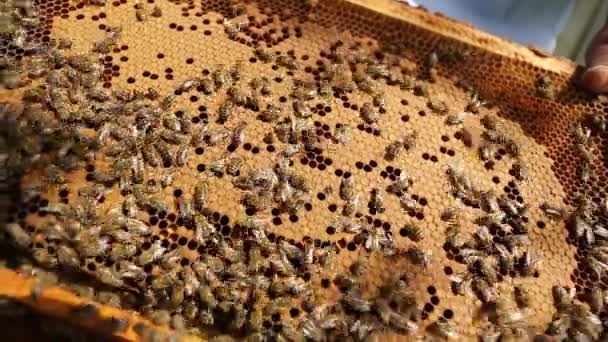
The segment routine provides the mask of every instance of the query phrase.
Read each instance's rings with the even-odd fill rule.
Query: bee
[[[331,100],[333,92],[331,84],[326,80],[321,80],[319,86],[317,93],[318,91],[319,96],[327,100]],[[381,98],[377,99],[380,100],[380,99]]]
[[[547,75],[544,75],[537,80],[535,84],[535,88],[536,92],[537,95],[546,99],[552,99],[556,96],[555,95],[553,84],[553,81],[551,77]]]
[[[506,151],[511,157],[515,158],[519,157],[520,153],[519,145],[513,140],[511,139],[506,139],[508,140],[504,141],[504,146]]]
[[[341,199],[345,201],[349,201],[355,198],[356,193],[355,195],[353,176],[349,176],[351,177],[343,177],[341,180],[339,191],[339,195]]]
[[[156,143],[155,142],[154,147],[158,153],[164,165],[168,165],[169,166],[174,164],[174,158],[167,144],[161,141],[160,141]]]
[[[295,70],[299,68],[299,66],[296,60],[292,57],[288,55],[281,55],[277,57],[276,58],[276,64],[281,67],[284,67],[290,70]]]
[[[540,205],[540,208],[547,217],[552,220],[561,219],[565,218],[566,214],[562,208],[557,208],[559,207],[552,206],[546,202],[545,202]]]
[[[198,86],[198,80],[196,79],[190,79],[183,81],[176,89],[176,91],[182,93],[186,93],[192,89]]]
[[[239,147],[245,139],[245,130],[247,126],[248,125],[244,122],[240,122],[235,128],[232,133],[231,138],[230,146],[234,148],[235,149]]]
[[[215,89],[222,89],[226,87],[230,87],[232,83],[231,75],[229,71],[225,70],[222,66],[220,66],[213,72],[213,76],[212,74]]]
[[[591,172],[589,163],[583,163],[580,165],[579,176],[580,174],[580,179],[582,183],[587,183],[589,180]]]
[[[134,244],[126,243],[128,244],[122,243],[118,243],[116,242],[112,244],[112,248],[111,248],[113,255],[115,255],[124,258],[128,258],[132,257],[137,253],[138,249],[138,247]],[[124,240],[131,241],[132,237],[128,237],[130,238]],[[119,231],[122,232],[122,230]]]
[[[435,67],[438,63],[439,62],[439,58],[438,54],[434,51],[428,55],[426,63],[428,68],[431,69]]]
[[[380,116],[378,112],[376,111],[371,103],[364,103],[361,108],[360,111],[360,115],[364,122],[368,123],[369,124],[375,123],[379,120]]]
[[[106,54],[111,52],[113,47],[116,45],[118,37],[117,35],[106,35],[105,37],[95,42],[93,46],[93,50],[94,52]]]
[[[56,250],[58,262],[62,265],[68,268],[76,269],[80,266],[81,260],[76,251],[72,248],[65,245],[59,245]]]
[[[194,215],[193,207],[192,202],[188,201],[187,201],[182,197],[176,198],[176,202],[178,210],[178,217],[183,220],[183,222],[187,225],[192,222]]]
[[[590,127],[594,132],[599,132],[601,133],[606,131],[606,119],[600,115],[596,113],[586,113],[586,125]]]
[[[146,317],[152,321],[154,323],[158,325],[167,325],[171,322],[171,317],[169,312],[165,310],[158,310],[154,311],[151,311],[147,312]]]
[[[115,287],[121,287],[125,286],[124,281],[111,269],[107,267],[103,266],[97,266],[96,270],[93,272],[97,279],[104,284],[109,285]]]
[[[86,55],[75,55],[69,56],[66,60],[69,65],[73,68],[80,72],[84,73],[88,73],[93,71],[96,67],[97,63],[93,61],[92,56]]]
[[[58,50],[63,50],[70,49],[72,46],[72,40],[68,38],[58,38],[56,42],[56,46]]]
[[[225,123],[231,117],[233,108],[233,102],[231,101],[225,101],[220,107],[218,111],[218,123]]]
[[[427,103],[427,107],[436,114],[444,115],[448,113],[449,109],[447,105],[444,101],[438,99],[432,98],[430,99],[429,99]]]
[[[342,301],[346,307],[351,309],[356,312],[363,313],[370,312],[372,308],[372,304],[371,302],[360,297],[361,296],[355,292],[357,291],[349,291],[343,296]]]
[[[595,314],[598,314],[603,311],[604,307],[604,291],[598,288],[594,288],[590,290],[588,301],[591,312]]]
[[[587,145],[589,141],[589,139],[591,135],[591,130],[587,128],[580,124],[576,124],[578,125],[574,125],[572,131],[574,132],[575,140],[577,144]]]
[[[264,63],[269,63],[274,62],[276,55],[270,51],[266,50],[261,47],[257,47],[255,50],[255,55]]]
[[[152,145],[144,144],[141,148],[142,155],[144,160],[149,166],[153,167],[157,167],[160,165],[161,161],[157,151]]]
[[[557,307],[565,306],[569,306],[572,302],[576,295],[576,291],[575,287],[570,290],[564,287],[558,286],[552,286],[552,294],[554,301],[554,305]]]
[[[244,162],[244,158],[239,156],[237,156],[229,159],[226,165],[226,173],[232,176],[237,176],[239,175],[241,166]]]
[[[538,269],[540,265],[541,261],[532,251],[528,250],[524,252],[524,255],[520,258],[519,271],[522,276],[530,276],[534,274]]]
[[[498,200],[495,193],[492,191],[485,191],[480,193],[480,206],[483,211],[490,213],[495,213],[500,211],[500,207],[498,203]]]
[[[193,206],[195,210],[200,212],[206,207],[207,201],[208,185],[207,181],[203,180],[198,182],[194,189],[193,200]]]
[[[482,133],[482,137],[486,140],[492,143],[498,144],[502,144],[506,139],[506,137],[501,133],[496,130],[492,129],[487,129]]]
[[[239,86],[236,85],[232,85],[228,90],[227,92],[231,99],[233,103],[237,105],[237,106],[241,106],[245,105],[247,101],[248,95],[245,91],[241,90]]]
[[[367,67],[366,71],[369,76],[375,79],[382,78],[389,78],[391,74],[389,69],[387,65],[379,63],[370,63]]]
[[[465,109],[466,111],[477,114],[478,113],[480,108],[486,103],[484,101],[479,100],[479,95],[476,91],[472,91],[469,96],[469,99]],[[488,129],[495,129],[489,127],[492,126],[492,122],[488,125],[482,121],[482,124]],[[487,115],[484,117],[488,117]],[[494,123],[495,125],[495,120]]]
[[[157,241],[152,244],[150,248],[142,251],[142,253],[138,256],[136,260],[138,265],[143,266],[150,263],[154,262],[160,259],[167,249],[161,246],[161,241]]]
[[[202,285],[204,286],[199,287],[197,291],[197,295],[201,303],[205,304],[209,309],[213,309],[217,307],[218,303],[215,297],[212,292],[210,287],[206,286]]]
[[[351,130],[350,126],[343,124],[341,124],[336,126],[335,130],[332,136],[332,138],[336,143],[343,144],[348,144],[351,140]]]
[[[455,226],[451,226],[453,227],[448,228],[447,232],[446,243],[453,248],[458,248],[462,247],[465,243],[466,242],[461,233],[459,228]]]
[[[197,317],[199,312],[199,308],[197,303],[194,301],[186,301],[183,306],[182,314],[183,318],[187,320],[188,321],[194,321]]]
[[[478,149],[479,155],[480,160],[485,161],[490,160],[494,154],[494,150],[493,145],[484,143],[480,145]]]
[[[387,186],[386,191],[389,193],[394,194],[398,196],[406,192],[407,192],[408,188],[412,183],[411,179],[409,179],[406,177],[401,176],[399,179],[397,179]]]
[[[385,149],[385,159],[388,161],[392,161],[398,157],[404,149],[404,145],[402,141],[397,140],[388,144]]]
[[[301,118],[308,118],[312,116],[312,112],[311,112],[306,104],[300,100],[294,100],[293,103],[293,107],[296,117]]]
[[[401,208],[407,211],[414,211],[416,210],[418,206],[418,202],[414,199],[413,199],[411,195],[406,193],[404,193],[399,197]]]
[[[467,114],[466,112],[463,112],[455,114],[451,114],[446,117],[446,124],[450,126],[460,125],[463,124],[466,118]]]
[[[379,107],[383,107],[386,105],[386,101],[384,99],[384,95],[380,94],[376,94],[377,95],[374,95],[373,103],[374,101],[374,106]]]
[[[25,231],[21,225],[17,223],[7,223],[5,226],[5,230],[9,235],[12,238],[12,242],[18,247],[23,248],[28,248],[31,243],[32,243],[32,239],[29,234]]]
[[[270,265],[270,269],[274,272],[281,275],[285,276],[289,276],[295,274],[295,270],[293,266],[284,254],[280,256],[278,255],[271,255],[268,259]]]
[[[190,150],[188,145],[184,144],[177,149],[175,158],[175,162],[176,166],[181,167],[185,166],[189,158],[190,154],[189,155]]]
[[[143,22],[147,20],[148,18],[148,14],[146,10],[141,6],[137,6],[135,13],[136,14],[136,18],[139,22]]]
[[[408,237],[411,240],[415,242],[419,242],[423,240],[424,238],[424,234],[422,230],[418,227],[411,225],[407,224],[402,227],[401,231],[404,232],[404,236]]]
[[[593,158],[593,155],[591,151],[587,145],[581,144],[580,143],[575,145],[575,149],[577,153],[581,159],[584,163],[588,163],[592,162]]]
[[[517,159],[513,164],[511,169],[512,169],[515,174],[515,176],[518,180],[523,181],[527,180],[528,178],[528,171],[527,169],[521,160]]]
[[[410,150],[414,148],[416,144],[417,136],[417,132],[415,131],[411,131],[403,136],[402,141],[404,146],[406,150]]]
[[[172,108],[175,103],[176,99],[176,96],[172,94],[170,94],[163,98],[159,104],[161,109],[166,111]]]
[[[358,88],[365,93],[373,96],[374,95],[378,93],[378,87],[376,83],[371,79],[368,77],[356,77],[355,81]]]
[[[441,338],[452,339],[456,338],[458,335],[456,327],[453,321],[442,318],[439,319],[432,323],[426,328],[428,332]]]
[[[204,78],[199,81],[199,85],[202,89],[205,94],[207,95],[211,95],[215,90],[215,84],[214,80],[208,77]]]
[[[411,262],[415,265],[421,266],[426,268],[430,263],[431,261],[431,256],[430,252],[427,252],[417,247],[410,247],[405,253],[405,254]]]
[[[215,146],[226,141],[230,136],[231,134],[229,130],[225,129],[217,129],[217,130],[210,132],[206,138],[205,136],[206,144],[209,146]]]
[[[161,9],[157,4],[153,9],[151,13],[151,16],[156,18],[160,18],[162,15],[162,11]]]
[[[346,202],[343,208],[342,213],[344,216],[350,217],[354,215],[358,208],[359,196],[355,194],[354,198]]]
[[[53,164],[50,164],[46,169],[46,177],[47,181],[51,184],[60,185],[60,184],[64,184],[68,181],[65,178],[64,173],[59,167]]]
[[[119,307],[121,306],[121,302],[120,298],[116,293],[108,291],[99,291],[95,297],[95,301],[96,301],[102,304],[109,305],[115,307]]]
[[[240,32],[242,23],[236,22],[238,21],[232,21],[227,19],[223,19],[223,24],[225,31],[229,36],[233,36]]]

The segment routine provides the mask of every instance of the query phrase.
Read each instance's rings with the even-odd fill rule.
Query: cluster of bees
[[[40,181],[20,191],[19,203],[29,204],[52,192],[75,192],[75,200],[42,204],[38,211],[48,217],[34,235],[22,222],[10,222],[3,227],[3,242],[31,256],[35,266],[22,259],[18,271],[38,277],[31,295],[36,300],[47,285],[60,285],[97,302],[138,311],[154,323],[172,327],[178,334],[217,331],[253,341],[278,340],[363,340],[375,332],[394,331],[408,335],[418,332],[421,312],[405,281],[395,280],[383,285],[373,299],[361,295],[366,263],[356,262],[334,281],[343,293],[335,303],[324,303],[306,279],[330,266],[338,251],[335,245],[317,246],[310,242],[301,244],[268,237],[264,215],[271,207],[292,215],[307,205],[312,188],[305,177],[291,168],[294,156],[333,144],[349,144],[350,128],[343,123],[330,137],[316,135],[310,101],[321,99],[330,102],[334,93],[359,91],[371,99],[360,106],[358,121],[380,132],[385,111],[383,82],[427,99],[427,109],[445,118],[445,125],[459,127],[464,145],[472,147],[475,136],[463,125],[467,117],[477,117],[484,103],[473,89],[465,109],[455,114],[444,101],[430,97],[424,81],[393,73],[384,59],[365,53],[344,53],[337,44],[327,54],[331,64],[321,71],[317,83],[297,79],[294,75],[301,67],[292,55],[279,55],[258,46],[253,53],[261,62],[275,65],[294,78],[289,107],[269,101],[272,91],[268,77],[244,78],[241,64],[217,66],[206,76],[184,80],[167,96],[154,89],[107,91],[98,85],[103,69],[96,57],[111,51],[121,38],[121,28],[109,28],[102,39],[92,44],[90,54],[70,54],[71,42],[65,38],[41,49],[32,66],[15,66],[0,77],[1,84],[10,89],[26,86],[25,78],[44,81],[24,91],[21,106],[2,105],[4,179],[15,179],[31,172],[41,173]],[[459,252],[466,269],[450,278],[454,294],[478,297],[492,325],[482,336],[488,342],[531,335],[525,312],[531,296],[516,278],[537,276],[542,262],[530,247],[526,216],[530,208],[523,202],[477,187],[458,163],[448,165],[446,175],[455,206],[445,209],[440,218],[447,225],[446,246]],[[355,189],[355,176],[349,173],[341,177],[337,192],[342,205],[339,217],[331,224],[335,231],[355,235],[367,252],[390,257],[404,256],[420,268],[431,264],[431,254],[415,245],[407,249],[396,248],[391,231],[370,224],[356,216],[362,196]],[[601,318],[607,296],[602,290],[594,288],[583,305],[573,290],[554,286],[555,315],[541,338],[596,340],[604,333]],[[582,198],[573,212],[545,203],[540,208],[549,219],[566,221],[573,240],[586,251],[585,263],[601,278],[608,267],[605,243],[608,231],[596,223],[597,211],[608,211],[608,206],[598,207]],[[248,219],[239,223],[244,232],[237,238],[227,238],[214,223],[208,199],[213,177],[230,176],[232,186],[239,191]],[[283,147],[269,167],[246,171],[244,157],[228,155],[246,142],[248,124],[238,116],[245,109],[258,113],[258,119],[273,126],[263,138],[266,143],[280,142]],[[182,264],[182,251],[165,246],[147,221],[148,215],[173,213],[192,234],[192,241],[206,250],[198,259]],[[527,181],[527,172],[517,142],[502,132],[496,119],[489,114],[478,118],[484,128],[477,151],[481,162],[488,162],[497,149],[504,149],[511,159],[519,181]],[[172,186],[178,169],[187,166],[195,148],[225,148],[227,152],[211,161],[191,191],[169,204],[159,194]],[[177,95],[194,89],[223,99],[211,125],[197,125],[176,106]],[[397,196],[403,211],[416,210],[418,205],[408,190],[414,183],[404,172],[385,189],[369,189],[369,212],[383,213],[385,193]],[[577,155],[581,158],[581,181],[587,183],[591,161],[590,136],[606,130],[603,118],[591,116],[573,130]],[[394,161],[415,147],[418,133],[411,130],[384,147],[384,159]],[[73,190],[70,173],[102,159],[111,161],[107,167],[97,167],[90,172],[90,183]],[[425,327],[428,333],[441,338],[458,337],[454,322],[439,318]],[[481,209],[472,234],[462,234],[463,206]],[[452,53],[431,53],[425,65],[431,79],[439,62],[465,57]],[[138,21],[163,15],[159,7],[149,8],[138,2],[135,13]],[[297,302],[305,310],[302,316],[276,324],[274,320]],[[416,244],[426,237],[421,228],[406,223],[401,233]],[[140,323],[133,328],[144,339],[158,340],[165,335],[151,327]],[[74,309],[75,320],[88,320],[100,314],[94,304]],[[536,84],[537,95],[550,98],[553,94],[552,81],[546,76]],[[248,23],[225,19],[225,34],[234,36]],[[112,332],[124,331],[129,323],[123,320],[105,321],[105,330]],[[497,290],[503,274],[511,275],[514,284],[511,293]],[[86,282],[70,282],[45,270],[60,274],[87,274]],[[100,201],[115,190],[121,198],[110,207],[100,205]],[[21,13],[28,13],[28,1],[15,2]],[[22,39],[19,27],[14,34],[15,45]],[[26,14],[18,19],[28,25]],[[1,22],[3,33],[10,29]]]

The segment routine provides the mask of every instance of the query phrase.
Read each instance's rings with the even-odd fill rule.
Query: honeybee
[[[198,183],[197,184],[194,189],[193,200],[193,205],[194,209],[200,212],[206,207],[207,201],[208,184],[207,181],[203,180]]]
[[[369,124],[371,124],[375,123],[379,120],[380,116],[378,112],[376,112],[376,111],[371,103],[364,103],[361,108],[360,111],[360,115],[363,120],[364,121]]]
[[[535,84],[535,88],[536,92],[537,95],[546,99],[553,99],[555,95],[554,91],[553,82],[552,78],[548,75],[544,75],[537,80]]]
[[[367,67],[366,71],[368,75],[375,79],[380,78],[389,78],[391,74],[389,69],[387,65],[379,63],[370,63]]]
[[[299,68],[299,66],[296,60],[292,57],[288,55],[281,55],[277,57],[276,58],[276,64],[279,66],[284,67],[290,70],[295,70]]]
[[[466,118],[467,114],[466,112],[462,112],[455,114],[451,114],[446,117],[446,124],[450,126],[460,125],[463,124]]]
[[[162,15],[162,11],[161,9],[157,4],[153,9],[151,13],[151,16],[156,18],[160,18]]]
[[[16,223],[7,223],[5,226],[5,230],[9,235],[12,239],[12,241],[17,247],[26,248],[33,242],[29,234],[23,228],[20,224]]]
[[[403,226],[402,231],[404,231],[406,237],[415,242],[419,242],[423,240],[424,236],[424,234],[422,230],[418,227],[411,225],[407,224]]]
[[[488,114],[485,114],[480,120],[480,121],[485,128],[489,130],[496,130],[497,126],[497,121],[495,117]]]
[[[146,21],[148,17],[148,13],[147,12],[142,6],[138,6],[136,9],[135,13],[136,15],[136,19],[141,22],[142,22]]]
[[[457,337],[458,335],[456,327],[453,321],[444,319],[445,318],[440,318],[432,323],[427,327],[427,331],[433,334],[442,338],[448,338],[452,339]]]
[[[444,115],[448,113],[449,109],[449,108],[445,102],[441,100],[433,98],[430,98],[427,103],[427,107],[436,114]]]
[[[155,142],[154,147],[158,153],[164,164],[169,165],[169,166],[174,164],[174,160],[173,155],[170,150],[168,145],[164,142],[160,141],[156,143]]]
[[[189,158],[190,154],[190,148],[188,145],[184,144],[179,147],[176,152],[175,161],[176,166],[181,167],[185,166]]]
[[[558,219],[562,219],[566,217],[566,214],[562,208],[559,208],[551,205],[546,202],[545,202],[540,205],[540,208],[547,217],[552,220]]]
[[[233,102],[231,101],[225,101],[220,107],[218,111],[218,122],[221,123],[225,123],[231,117],[233,108]]]
[[[224,18],[223,23],[223,24],[225,31],[229,36],[233,36],[237,34],[241,29],[242,23],[233,20],[229,20]]]
[[[354,215],[358,208],[359,196],[355,194],[354,198],[346,202],[341,213],[345,216],[349,217]]]
[[[418,265],[423,267],[427,267],[430,264],[431,260],[431,256],[430,252],[427,252],[417,247],[410,247],[406,252],[405,254],[414,265]]]
[[[404,145],[402,141],[397,140],[390,143],[386,146],[385,151],[385,159],[389,161],[391,161],[397,158],[403,150],[404,149]]]
[[[353,176],[349,176],[351,177],[343,177],[341,180],[339,191],[339,195],[342,200],[347,201],[353,200],[355,197],[355,192],[354,187]]]
[[[475,91],[471,91],[470,93],[468,102],[465,109],[466,111],[477,114],[478,113],[480,108],[485,104],[485,102],[479,99],[479,94]],[[493,127],[491,123],[488,125],[482,121],[482,124],[488,129],[495,129],[489,127]],[[488,117],[487,114],[486,117]]]

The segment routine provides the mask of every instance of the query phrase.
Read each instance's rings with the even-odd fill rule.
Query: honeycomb
[[[67,121],[56,107],[41,112],[64,127],[48,145],[68,144],[67,156],[83,158],[55,177],[44,162],[35,162],[16,173],[4,215],[5,267],[0,293],[39,312],[71,321],[84,328],[130,340],[153,339],[137,321],[168,335],[174,329],[185,338],[219,339],[228,337],[267,340],[341,339],[406,340],[422,337],[473,340],[480,336],[527,339],[544,334],[560,336],[554,323],[561,314],[555,289],[565,288],[581,310],[606,323],[606,311],[593,300],[608,284],[602,260],[608,178],[605,120],[608,100],[579,89],[575,81],[582,70],[569,62],[477,31],[472,27],[397,2],[356,0],[142,1],[118,0],[109,2],[34,1],[40,24],[27,28],[25,46],[4,33],[0,47],[4,70],[27,70],[21,86],[0,92],[0,100],[21,114],[12,119],[9,109],[3,109],[5,142],[13,131],[37,132],[26,105],[27,89],[41,89],[52,97],[51,75],[68,67],[57,66],[35,78],[32,70],[67,38],[72,46],[61,51],[69,56],[88,56],[95,45],[120,27],[119,38],[110,48],[91,57],[100,68],[96,88],[109,97],[88,108],[91,101],[76,97],[67,107],[71,115],[89,110],[91,119]],[[181,305],[147,303],[149,294],[133,283],[102,277],[101,270],[120,273],[122,263],[142,259],[157,247],[166,255],[142,262],[143,284],[150,287],[169,273],[210,265],[220,255],[225,268],[217,276],[214,295],[243,282],[238,297],[246,303],[229,303],[227,311],[212,311],[213,325],[186,319],[182,327],[172,320],[186,314],[186,304],[205,307],[194,293],[186,294]],[[135,128],[139,115],[127,110],[104,117],[100,108],[126,94],[149,94],[153,88],[160,99],[144,96],[131,102],[160,107],[166,129],[178,122],[181,142],[168,145],[156,167],[146,163],[136,187],[127,180],[99,181],[122,163],[137,164],[119,152],[130,149],[119,127],[103,125],[115,121]],[[134,188],[148,190],[159,203],[129,217],[150,231],[126,259],[112,251],[130,244],[118,238],[94,246],[103,252],[77,256],[77,265],[65,266],[58,250],[78,239],[52,236],[67,214],[55,212],[62,208],[94,214],[96,222],[127,214],[126,201],[136,198]],[[263,272],[246,270],[248,281],[230,275],[232,265],[253,265],[252,249],[263,240],[270,252],[283,248],[298,255],[310,252],[311,264],[307,268],[290,259],[292,271],[280,271],[275,257],[262,254],[268,265]],[[269,199],[235,184],[258,175],[261,169],[287,172],[293,180]],[[214,230],[213,242],[200,237],[187,214],[202,184],[208,188],[199,216]],[[274,284],[289,279],[309,289],[303,295],[292,289],[285,295],[257,289],[267,282]],[[100,309],[93,318],[81,319],[70,312],[90,302]],[[129,320],[125,330],[109,330],[101,323],[109,318]],[[300,140],[282,139],[280,133],[303,124]],[[578,215],[587,217],[591,237],[578,235]],[[508,246],[515,265],[504,266],[498,246]],[[504,212],[511,212],[483,229],[479,219]],[[28,148],[30,141],[26,137],[8,148],[18,155]],[[52,284],[33,297],[38,278],[53,278]],[[26,245],[13,241],[15,226],[27,234]],[[310,329],[324,324],[328,327],[318,339]],[[241,251],[239,258],[229,260],[224,249]],[[155,309],[171,315],[171,324],[154,314]],[[171,138],[150,133],[153,145]],[[232,86],[218,87],[225,70]],[[201,80],[214,78],[216,88],[210,91]],[[249,96],[242,106],[237,103],[240,89]],[[455,287],[472,276],[467,292]],[[107,135],[95,149],[85,143]],[[288,201],[294,187],[301,196],[293,203]],[[586,331],[595,340],[600,333],[595,326]],[[54,147],[43,145],[40,154],[51,153]],[[556,208],[553,216],[547,214],[546,203]],[[274,107],[281,118],[268,119]],[[589,157],[581,162],[581,144]],[[185,80],[198,80],[194,86],[185,86]],[[466,243],[456,243],[455,231]],[[188,284],[182,275],[173,281]],[[21,121],[33,127],[18,128]],[[344,193],[350,183],[352,196]],[[245,128],[242,137],[233,132]],[[82,195],[94,188],[94,196]]]

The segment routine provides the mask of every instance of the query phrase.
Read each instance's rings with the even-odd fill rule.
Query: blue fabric
[[[544,48],[549,51],[554,51],[557,37],[565,25],[571,13],[574,4],[573,0],[413,0],[413,2],[423,6],[432,11],[437,11],[461,21],[472,23],[480,29],[487,32],[510,39],[525,45],[532,45]]]

